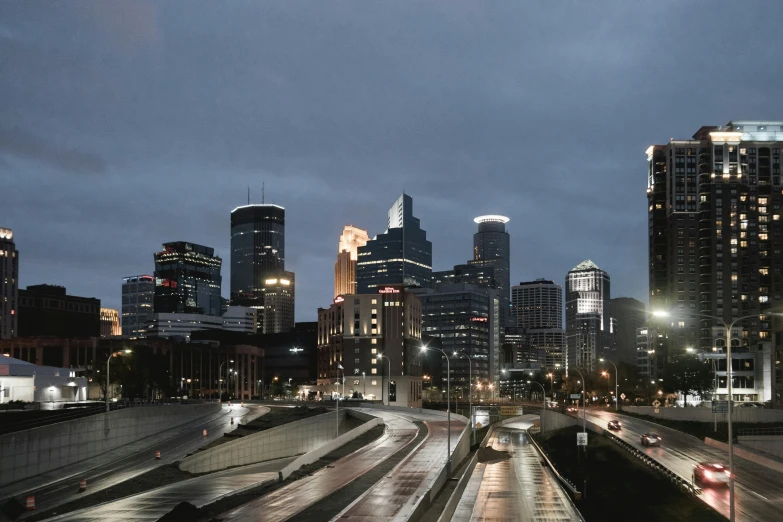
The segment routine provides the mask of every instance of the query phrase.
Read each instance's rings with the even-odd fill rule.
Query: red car
[[[704,462],[696,465],[694,471],[694,481],[700,483],[715,485],[725,484],[729,482],[730,474],[729,470],[721,464]]]

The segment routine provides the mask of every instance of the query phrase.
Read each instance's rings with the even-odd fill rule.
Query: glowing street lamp
[[[106,410],[107,414],[110,410],[109,397],[110,384],[109,380],[110,364],[112,357],[116,356],[120,356],[124,354],[129,354],[133,352],[129,349],[125,349],[111,353],[107,359],[106,384],[106,400],[105,398],[106,406]]]
[[[619,393],[619,373],[615,364],[615,363],[610,360],[604,358],[600,358],[599,361],[603,362],[607,362],[611,363],[615,370],[615,381],[616,385],[615,396],[616,411],[619,411],[619,400],[620,402]]]
[[[442,349],[436,348],[431,348],[424,344],[421,347],[421,352],[424,352],[428,350],[436,350],[441,352],[446,359],[447,363],[447,417],[448,421],[447,452],[447,475],[451,477],[451,463],[452,465],[450,446],[451,431],[450,422],[450,382],[451,378],[450,371],[450,364],[448,356]]]

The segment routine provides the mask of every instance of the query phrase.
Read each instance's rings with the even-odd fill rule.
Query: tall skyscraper
[[[8,339],[16,336],[18,331],[18,270],[19,256],[14,243],[12,229],[0,228],[0,339]]]
[[[549,370],[556,370],[564,367],[564,361],[566,342],[563,327],[563,296],[562,287],[550,280],[542,279],[538,279],[528,282],[522,282],[511,288],[511,326],[506,327],[506,332],[518,334],[517,328],[525,328],[526,338],[533,352],[538,353],[543,350],[544,356],[543,365]]]
[[[472,372],[466,359],[453,359],[450,363],[452,388],[462,388],[467,393],[470,376],[474,382],[494,382],[500,369],[500,329],[498,324],[500,312],[500,301],[497,290],[477,287],[462,283],[448,283],[437,285],[433,288],[420,288],[411,290],[421,299],[422,321],[422,331],[426,335],[440,339],[441,345],[446,353],[458,352],[462,351],[472,359]],[[442,376],[447,376],[445,359],[443,360]],[[445,382],[432,384],[440,387],[447,387]]]
[[[647,180],[649,235],[650,309],[669,311],[668,320],[656,320],[656,327],[667,336],[666,354],[656,354],[659,365],[691,347],[709,354],[725,351],[727,341],[737,348],[733,353],[758,352],[760,344],[773,340],[772,317],[764,312],[780,304],[783,257],[781,253],[781,208],[783,201],[781,178],[781,149],[783,145],[783,121],[733,121],[723,126],[703,126],[689,139],[673,139],[667,144],[650,146],[647,150]],[[759,401],[771,400],[769,390],[757,378],[753,385],[734,386],[735,396]],[[718,317],[729,323],[740,317],[752,316],[737,323],[728,341],[725,337],[725,329],[719,321],[693,315],[698,313]],[[719,384],[725,380],[725,373],[718,370],[718,398],[724,398],[727,390]],[[772,363],[758,359],[756,368],[769,367]]]
[[[292,272],[282,271],[270,272],[263,288],[264,300],[262,323],[262,334],[286,333],[292,331],[295,326],[295,274]]]
[[[187,242],[169,242],[163,245],[163,250],[154,254],[155,266],[155,290],[153,308],[155,313],[178,313],[199,314],[219,317],[221,313],[221,301],[220,297],[222,278],[220,274],[222,259],[214,255],[214,248]]]
[[[263,290],[266,279],[272,278],[271,274],[285,269],[285,208],[272,204],[253,204],[235,208],[231,213],[231,273],[230,288],[231,304],[261,309],[263,305]]]
[[[413,216],[413,202],[410,196],[402,194],[388,212],[388,229],[370,240],[363,246],[358,247],[358,258],[356,266],[357,293],[375,293],[378,288],[388,285],[421,286],[426,287],[431,285],[432,271],[432,243],[426,239],[426,232],[421,228],[419,219]]]
[[[637,365],[637,331],[642,328],[645,324],[647,316],[645,304],[633,298],[625,297],[619,297],[610,299],[610,307],[611,315],[617,322],[614,337],[618,361],[613,362],[621,361],[631,365]]]
[[[146,337],[147,326],[152,317],[155,288],[155,277],[148,275],[123,277],[122,290],[122,308],[121,312],[122,336],[129,339],[140,339]]]
[[[344,228],[339,240],[338,255],[335,265],[335,273],[334,296],[352,294],[356,294],[356,264],[358,256],[358,248],[365,245],[369,239],[367,231],[347,224]]]
[[[610,316],[610,276],[589,260],[585,260],[569,272],[566,277],[566,328],[567,348],[566,369],[571,368],[594,370],[600,357],[613,357],[613,322]]]
[[[467,261],[470,264],[493,268],[496,285],[501,302],[501,312],[500,323],[503,328],[509,324],[510,304],[509,296],[510,288],[510,237],[504,226],[509,221],[508,217],[497,215],[487,215],[474,218],[474,222],[478,224],[478,231],[474,234],[473,251],[473,260]]]

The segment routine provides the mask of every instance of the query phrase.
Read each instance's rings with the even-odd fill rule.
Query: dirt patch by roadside
[[[323,407],[315,407],[311,408],[306,406],[286,407],[281,407],[269,406],[270,412],[246,424],[241,425],[236,429],[229,433],[225,433],[223,437],[214,441],[207,445],[200,448],[198,451],[206,450],[245,436],[250,435],[288,423],[327,413],[331,411]]]
[[[485,447],[478,450],[477,462],[482,463],[492,463],[499,462],[504,460],[508,460],[510,457],[509,453],[505,451],[498,451],[491,447]]]

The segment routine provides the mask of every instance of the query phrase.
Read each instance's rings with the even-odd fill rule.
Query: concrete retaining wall
[[[655,413],[653,407],[649,406],[640,406],[636,407],[624,406],[623,409],[632,413],[673,420],[713,422],[714,418],[711,408],[694,407],[678,408],[659,408],[659,413]],[[732,418],[734,422],[761,423],[783,422],[783,410],[775,410],[755,408],[744,408],[734,406]],[[717,418],[718,422],[726,422],[726,414],[717,414]]]
[[[753,435],[749,436],[739,436],[738,441],[740,444],[778,457],[783,459],[783,436],[777,435]]]
[[[217,403],[208,404],[141,407],[114,411],[0,436],[0,486],[11,483],[91,458],[121,446],[220,411],[221,405]]]
[[[193,473],[203,473],[280,458],[288,457],[306,453],[314,450],[336,438],[336,424],[335,411],[296,421],[235,440],[195,454],[182,460],[178,466],[181,470]],[[339,409],[341,432],[345,425],[346,409]]]
[[[779,472],[783,472],[783,463],[777,461],[771,458],[760,455],[741,447],[737,444],[733,444],[733,454],[738,457],[742,458],[774,470]],[[706,437],[704,441],[707,445],[719,449],[728,453],[728,444]]]
[[[293,472],[305,465],[312,463],[377,426],[384,425],[383,419],[355,411],[348,411],[348,415],[364,422],[362,425],[349,431],[296,459],[283,468],[279,473],[279,480],[282,481],[289,477]]]
[[[573,417],[550,410],[545,410],[541,412],[540,423],[540,433],[546,433],[571,426],[577,425],[577,420]]]

